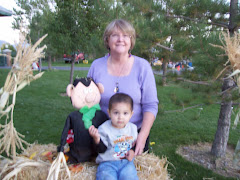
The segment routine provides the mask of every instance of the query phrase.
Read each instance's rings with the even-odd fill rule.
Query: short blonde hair
[[[104,41],[104,44],[107,49],[110,49],[108,44],[108,40],[114,29],[116,28],[122,31],[122,32],[127,34],[131,36],[131,45],[130,49],[131,51],[134,47],[136,39],[136,35],[134,27],[130,23],[125,20],[121,19],[116,19],[109,23],[105,30],[103,37]]]

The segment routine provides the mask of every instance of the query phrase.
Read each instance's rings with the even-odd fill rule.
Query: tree
[[[23,26],[22,28],[27,30],[27,32],[31,40],[31,42],[37,42],[39,38],[46,34],[49,34],[48,38],[45,39],[44,43],[46,43],[48,47],[46,51],[46,56],[48,56],[49,61],[48,61],[50,68],[51,66],[51,55],[56,54],[56,52],[51,42],[52,33],[53,32],[48,30],[48,26],[52,20],[53,18],[53,10],[55,10],[50,7],[54,7],[54,1],[48,0],[31,0],[22,1],[18,0],[17,5],[22,8],[19,10],[14,9],[15,12],[18,16],[15,17],[15,21],[12,26],[16,29],[20,29],[22,25]],[[40,59],[40,72],[41,70],[41,57]]]
[[[164,1],[154,1],[158,3],[148,2],[148,4],[134,2],[135,6],[134,10],[138,10],[141,14],[145,15],[141,20],[137,19],[137,29],[141,30],[141,35],[144,37],[141,45],[141,37],[140,38],[140,47],[143,57],[149,57],[145,48],[143,47],[154,47],[154,43],[161,48],[160,52],[165,59],[174,58],[182,59],[186,57],[192,59],[197,66],[197,71],[203,75],[210,77],[212,77],[218,72],[224,62],[226,62],[226,58],[216,56],[221,53],[219,49],[211,46],[210,43],[215,44],[220,44],[219,38],[219,33],[225,30],[229,29],[230,33],[237,29],[240,27],[232,22],[228,23],[228,19],[224,17],[229,11],[229,5],[225,1],[219,0],[212,1],[212,0],[197,1],[187,0],[177,1],[168,0]],[[220,113],[218,126],[221,131],[217,131],[212,152],[216,157],[224,154],[228,138],[230,123],[232,102],[231,101],[231,94],[226,90],[235,84],[229,79],[224,81],[222,89],[223,91],[222,104]],[[236,23],[239,19],[239,16],[233,7],[238,8],[237,0],[231,2],[231,10],[236,13],[231,12],[230,16]],[[161,34],[157,32],[156,29],[161,30]],[[157,21],[163,21],[166,23],[161,23]],[[165,41],[168,36],[169,41]],[[174,51],[169,51],[170,49],[174,49]],[[216,153],[218,149],[220,153]],[[160,5],[165,4],[165,7]]]
[[[216,21],[222,20],[223,22],[227,20],[223,18],[227,11],[227,5],[222,1],[213,1],[209,0],[201,1],[188,1],[166,1],[168,11],[166,13],[166,18],[170,20],[176,19],[173,26],[174,30],[173,42],[173,46],[175,50],[174,57],[178,57],[179,59],[186,58],[191,59],[194,63],[196,67],[196,72],[204,76],[212,77],[215,73],[214,69],[219,66],[224,59],[220,59],[216,55],[219,50],[216,50],[216,48],[211,47],[210,42],[214,44],[219,44],[220,42],[218,38],[218,35],[221,30],[217,25]],[[218,16],[216,15],[221,14]]]
[[[214,141],[212,145],[211,152],[214,156],[218,157],[222,157],[225,156],[226,151],[227,147],[227,144],[229,136],[229,131],[231,122],[232,102],[232,98],[230,90],[231,89],[235,86],[235,83],[233,79],[225,77],[222,88],[222,99],[220,112],[218,121],[218,125]],[[238,0],[231,0],[230,5],[230,12],[229,23],[228,28],[231,36],[233,36],[235,31],[240,27],[237,24],[238,15],[239,11]]]
[[[92,47],[91,40],[92,40],[97,38],[95,38],[99,31],[99,25],[101,22],[97,17],[97,11],[99,11],[94,9],[99,5],[95,2],[89,1],[73,0],[69,1],[59,0],[54,1],[48,0],[35,0],[21,1],[19,0],[19,5],[24,10],[15,12],[20,15],[16,19],[15,28],[20,28],[20,20],[25,19],[21,16],[25,15],[29,23],[29,35],[34,43],[38,38],[44,34],[48,33],[48,38],[46,39],[46,43],[48,47],[46,53],[48,57],[49,67],[51,67],[51,57],[56,56],[61,56],[65,53],[72,54],[79,49],[84,52],[89,51],[97,48],[90,48],[89,43]],[[72,81],[73,75],[74,59],[73,57],[72,62],[70,77],[70,84]],[[98,38],[95,47],[98,44]],[[52,5],[50,9],[50,4]]]
[[[1,52],[5,49],[9,49],[13,52],[11,52],[12,56],[14,55],[15,57],[16,53],[16,49],[14,48],[15,47],[8,43],[4,44],[3,43],[1,47],[0,48],[1,48]]]
[[[221,52],[210,46],[210,42],[213,44],[219,44],[219,34],[224,30],[228,30],[232,32],[240,27],[236,23],[239,18],[237,0],[232,0],[230,7],[230,21],[224,17],[229,11],[229,5],[224,1],[219,0],[213,1],[208,0],[202,1],[169,1],[166,2],[168,8],[171,8],[170,13],[166,15],[169,18],[177,18],[178,22],[177,27],[181,29],[185,29],[183,33],[179,33],[179,37],[174,39],[174,48],[179,55],[184,54],[190,56],[198,67],[198,71],[203,75],[213,77],[215,68],[219,73],[219,68],[222,68],[222,64],[226,62],[226,58],[217,57]],[[219,116],[218,127],[211,152],[214,156],[219,157],[224,156],[228,140],[231,116],[232,103],[230,89],[235,85],[232,79],[226,79],[223,81],[222,92],[222,99],[221,108]]]
[[[56,16],[55,22],[58,22],[57,29],[55,25],[55,30],[60,38],[59,44],[63,45],[62,49],[64,53],[72,54],[78,50],[86,53],[87,52],[97,54],[99,48],[99,44],[100,38],[98,37],[102,37],[103,31],[103,25],[105,25],[106,20],[103,20],[105,16],[102,11],[102,6],[105,7],[105,3],[101,3],[94,1],[88,1],[74,0],[68,1],[60,0],[56,0],[57,5]],[[74,58],[73,56],[71,67],[70,83],[72,83],[73,76]]]

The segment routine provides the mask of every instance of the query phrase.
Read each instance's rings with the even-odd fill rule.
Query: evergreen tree
[[[230,90],[231,89],[235,86],[235,81],[231,78],[227,78],[228,74],[226,74],[226,76],[224,80],[223,79],[222,92],[222,99],[220,112],[219,114],[218,125],[211,151],[212,154],[217,157],[224,157],[226,153],[227,146],[229,135],[229,131],[231,122],[232,102],[232,96]],[[230,33],[231,36],[233,36],[235,31],[239,28],[239,25],[237,19],[239,18],[240,12],[239,6],[238,4],[238,0],[231,0],[230,5],[230,13],[228,29]],[[228,72],[226,73],[230,73],[232,72]]]

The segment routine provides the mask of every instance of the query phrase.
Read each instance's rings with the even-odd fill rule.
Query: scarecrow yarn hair
[[[82,78],[76,78],[73,83],[73,86],[76,87],[79,82],[80,82],[86,86],[87,88],[90,84],[92,80],[94,83],[95,83],[92,78],[88,77],[84,77]]]

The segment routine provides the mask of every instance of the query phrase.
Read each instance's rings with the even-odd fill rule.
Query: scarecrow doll
[[[69,114],[66,120],[62,133],[60,144],[58,147],[58,152],[64,152],[67,162],[71,164],[75,164],[80,162],[84,162],[93,160],[97,155],[96,146],[93,140],[88,131],[88,129],[92,124],[97,128],[104,122],[108,119],[107,115],[102,111],[99,105],[101,94],[103,91],[103,86],[99,85],[98,87],[91,78],[82,78],[78,79],[75,79],[73,84],[68,84],[66,91],[71,100],[72,106],[79,110],[73,112]],[[64,147],[67,143],[69,145],[68,152],[64,151]]]

